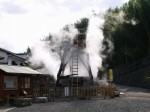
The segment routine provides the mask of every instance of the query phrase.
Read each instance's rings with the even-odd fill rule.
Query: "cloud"
[[[126,3],[130,0],[122,0],[122,3]]]
[[[6,2],[8,3],[3,3],[1,10],[7,13],[12,14],[19,14],[24,13],[27,11],[25,9],[18,5],[11,3],[10,3]]]
[[[124,2],[126,1],[122,0],[107,0],[109,1],[103,0],[0,0],[0,32],[1,30],[0,37],[0,43],[4,43],[2,42],[9,43],[9,46],[14,46],[9,49],[15,52],[21,52],[25,50],[29,46],[31,46],[36,43],[39,39],[43,38],[52,32],[56,32],[67,24],[70,24],[75,22],[81,18],[84,17],[88,17],[92,15],[92,10],[93,10],[97,13],[102,11],[112,6],[112,7],[119,6]],[[4,46],[1,44],[0,47]]]

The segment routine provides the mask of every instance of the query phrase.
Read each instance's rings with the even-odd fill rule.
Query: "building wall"
[[[17,65],[20,65],[21,63],[25,63],[25,60],[21,58],[14,56],[8,56],[8,65],[12,65],[13,60],[15,62],[16,62]]]
[[[1,70],[0,71],[0,99],[3,99],[5,102],[7,99],[9,94],[10,97],[18,97],[22,96],[20,94],[21,90],[24,90],[26,91],[28,95],[33,96],[35,95],[34,91],[34,89],[36,93],[38,89],[39,90],[37,96],[41,95],[41,93],[45,94],[45,90],[48,91],[48,82],[49,84],[50,80],[48,80],[49,75],[47,76],[39,75],[33,74],[35,75],[29,74],[21,74],[9,73],[11,74],[6,73]],[[17,76],[17,88],[15,89],[4,89],[4,77],[6,76]],[[22,84],[22,78],[26,78],[24,77],[30,77],[30,88],[24,88],[22,89],[21,84],[22,86],[21,82]],[[41,89],[41,84],[43,85]]]
[[[4,57],[5,58],[0,60],[0,64],[4,64],[13,65],[25,65],[25,63],[26,59],[21,57],[17,57],[19,56],[12,54],[14,53],[10,54],[12,53],[8,53],[2,50],[0,50],[0,57]],[[13,64],[14,61],[16,64]]]
[[[23,90],[27,92],[29,96],[30,95],[32,94],[32,82],[31,80],[30,83],[30,88],[24,88],[22,89],[20,85],[21,85],[20,82],[21,78],[26,77],[30,77],[30,78],[32,81],[32,78],[30,74],[25,74],[27,75],[23,74],[8,74],[0,70],[0,86],[1,84],[0,89],[0,99],[6,100],[6,99],[9,94],[10,98],[12,96],[16,96],[14,97],[20,96],[21,89],[22,90]],[[15,89],[5,89],[4,86],[4,76],[17,76],[17,88]]]
[[[0,59],[0,63],[7,63],[8,57],[7,53],[2,51],[0,51],[0,56],[5,58],[1,60]]]
[[[2,99],[2,92],[3,88],[2,90],[3,86],[3,76],[1,72],[0,75],[0,99]]]
[[[28,59],[28,55],[26,54],[15,54],[18,56],[27,60]]]

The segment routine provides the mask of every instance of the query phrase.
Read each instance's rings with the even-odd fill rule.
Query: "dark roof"
[[[5,49],[1,48],[0,47],[0,51],[6,52],[7,54],[12,55],[25,60],[25,59],[19,56],[18,56],[14,53]]]
[[[16,53],[16,55],[27,55],[27,53]]]
[[[14,54],[15,56],[15,53],[14,53],[2,48],[0,48],[0,51],[3,51],[9,54]]]

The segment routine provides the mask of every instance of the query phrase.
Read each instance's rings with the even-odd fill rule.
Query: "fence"
[[[83,87],[56,87],[52,86],[48,88],[46,89],[48,90],[40,89],[42,88],[34,90],[33,89],[33,93],[35,96],[36,97],[40,96],[44,96],[48,97],[49,100],[54,100],[58,98],[62,98],[77,99],[82,99],[99,98],[111,98],[115,96],[115,92],[116,88],[115,86],[111,84],[112,85],[107,86],[103,87],[105,86],[99,86]]]

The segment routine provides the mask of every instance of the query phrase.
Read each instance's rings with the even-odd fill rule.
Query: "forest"
[[[149,58],[150,54],[150,12],[149,14],[150,8],[150,1],[148,0],[131,0],[127,3],[123,4],[123,6],[119,8],[112,9],[108,9],[106,14],[105,17],[105,21],[103,29],[104,36],[103,45],[105,48],[102,52],[103,55],[107,56],[103,61],[103,65],[105,66],[114,67],[122,65],[130,64],[134,63],[138,61],[141,61],[147,58]],[[110,53],[108,52],[109,48],[109,42],[111,42],[114,46],[113,52]]]
[[[150,1],[148,0],[129,0],[129,2],[124,4],[121,8],[108,9],[106,14],[105,15],[105,22],[103,28],[104,39],[103,40],[103,48],[104,48],[101,52],[103,59],[103,67],[106,69],[113,68],[114,70],[114,77],[115,77],[114,81],[117,83],[133,86],[136,86],[150,88],[150,69],[149,71],[150,65],[150,20],[150,12],[149,14],[150,8]],[[111,49],[110,42],[113,46],[113,50],[111,52],[110,49]]]

